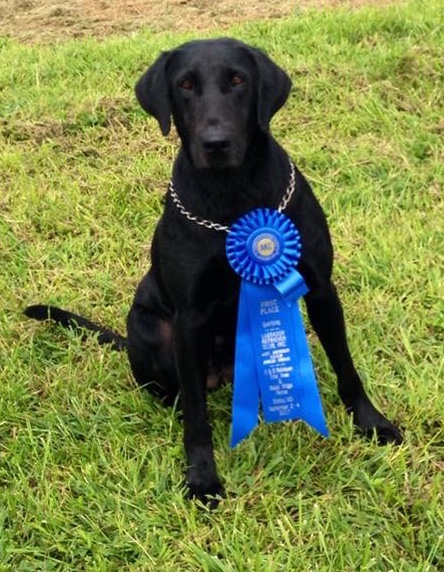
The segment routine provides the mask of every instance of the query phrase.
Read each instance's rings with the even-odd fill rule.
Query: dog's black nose
[[[202,136],[202,145],[204,150],[208,153],[220,154],[221,153],[228,153],[230,146],[230,142],[227,136],[223,133],[219,131],[214,131],[207,133]]]

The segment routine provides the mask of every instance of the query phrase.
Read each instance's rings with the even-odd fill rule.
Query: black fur
[[[290,81],[286,73],[260,51],[235,40],[223,39],[190,42],[160,56],[141,78],[136,87],[137,98],[144,109],[156,118],[164,135],[169,132],[172,117],[183,144],[174,163],[172,178],[179,197],[189,211],[201,217],[229,225],[252,208],[278,206],[288,184],[290,168],[287,155],[269,132],[269,121],[284,103],[290,91]],[[168,193],[163,214],[159,221],[152,241],[151,268],[138,287],[128,318],[127,350],[133,373],[137,381],[168,403],[173,403],[180,394],[184,426],[184,443],[187,462],[187,481],[191,496],[207,501],[215,495],[223,495],[223,487],[217,473],[206,405],[206,388],[232,367],[239,281],[225,258],[225,233],[199,226],[181,214]],[[349,353],[341,304],[331,279],[333,252],[325,216],[305,177],[296,169],[296,192],[285,212],[295,223],[302,237],[302,258],[297,266],[311,290],[305,299],[310,320],[337,374],[339,395],[358,428],[366,435],[376,434],[380,442],[401,442],[401,434],[370,402]],[[26,309],[27,314],[40,320],[48,316],[66,326],[77,326],[103,332],[101,341],[109,341],[119,348],[126,346],[123,338],[95,326],[85,319],[57,309],[39,306]]]
[[[40,321],[51,320],[66,328],[81,331],[82,337],[86,337],[83,331],[98,332],[97,339],[99,344],[110,344],[113,349],[120,351],[127,349],[127,339],[119,335],[104,327],[95,324],[83,317],[53,306],[41,305],[33,305],[27,307],[24,312],[26,316]]]

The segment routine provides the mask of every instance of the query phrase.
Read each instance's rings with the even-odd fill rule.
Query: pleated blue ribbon
[[[260,404],[266,422],[302,419],[326,437],[328,433],[302,318],[298,303],[299,298],[308,292],[308,287],[296,267],[301,254],[301,243],[299,233],[290,219],[279,211],[264,208],[250,211],[231,226],[226,243],[226,252],[229,263],[242,278],[240,294],[236,337],[231,446],[235,446],[255,428],[258,422]]]

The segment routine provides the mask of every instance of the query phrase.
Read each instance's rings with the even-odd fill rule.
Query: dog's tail
[[[51,320],[63,327],[71,329],[80,333],[83,339],[86,337],[85,330],[98,333],[97,339],[99,344],[110,344],[113,349],[120,351],[125,350],[127,346],[126,338],[108,329],[95,324],[83,317],[57,307],[45,305],[33,305],[25,308],[24,314],[29,317],[40,321]]]

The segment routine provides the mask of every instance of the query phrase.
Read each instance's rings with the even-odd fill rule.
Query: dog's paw
[[[391,443],[398,445],[402,443],[403,437],[399,429],[389,421],[369,402],[365,401],[358,404],[350,410],[353,416],[354,423],[358,428],[362,434],[369,438],[376,436],[377,440],[380,445],[385,445]]]
[[[395,445],[399,445],[402,443],[403,439],[402,433],[400,431],[397,427],[384,418],[384,422],[375,425],[362,431],[367,438],[371,439],[375,434],[379,445],[386,445],[391,443]]]
[[[216,509],[222,499],[226,497],[224,488],[217,476],[218,475],[207,475],[199,474],[197,470],[190,469],[187,473],[187,477],[188,497],[201,502],[211,510]]]

